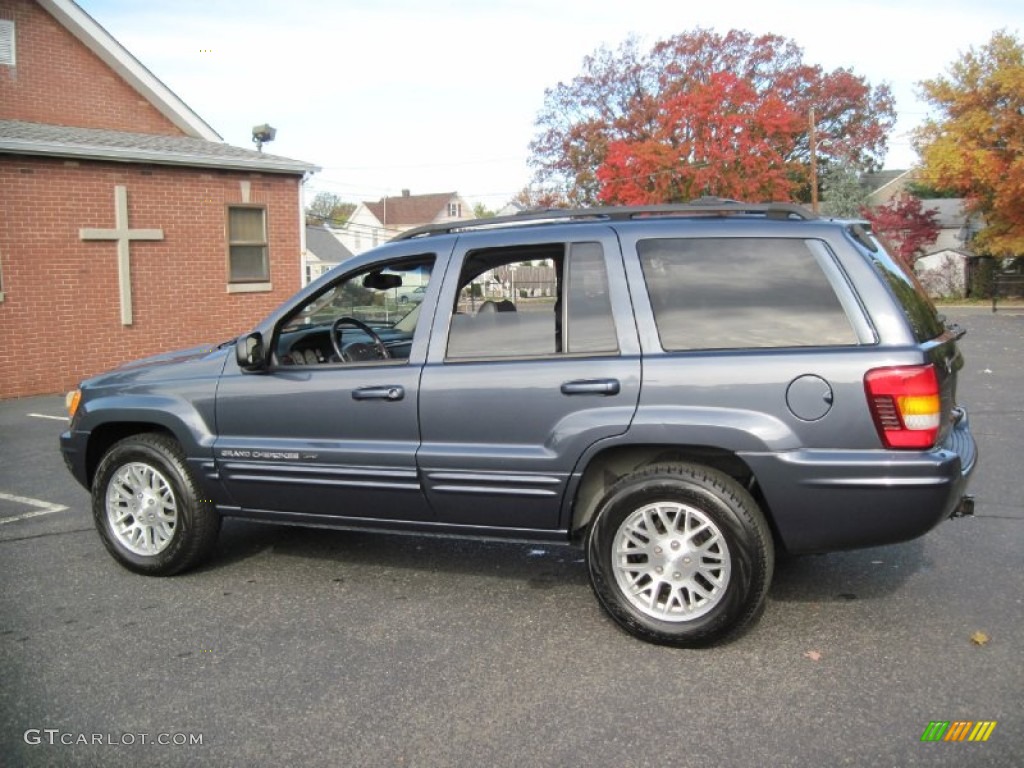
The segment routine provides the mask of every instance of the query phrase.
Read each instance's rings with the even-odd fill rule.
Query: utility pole
[[[810,173],[811,191],[812,211],[816,216],[819,212],[818,185],[817,158],[817,146],[815,120],[815,110],[811,106],[809,118],[809,138],[810,160]]]

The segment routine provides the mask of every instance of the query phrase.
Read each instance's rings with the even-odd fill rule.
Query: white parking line
[[[67,510],[67,506],[55,504],[36,499],[9,494],[0,492],[0,500],[4,500],[35,507],[37,509],[12,517],[0,518],[0,525]]]
[[[70,421],[70,417],[57,416],[45,414],[33,413],[26,414],[31,417],[46,419],[57,420],[66,421],[64,422]]]

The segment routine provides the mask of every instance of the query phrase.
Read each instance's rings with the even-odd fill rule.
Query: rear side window
[[[872,234],[868,234],[869,240],[875,247],[871,255],[872,263],[888,284],[898,301],[910,325],[916,340],[920,343],[931,340],[944,333],[945,328],[932,302],[912,271],[898,259],[893,257],[878,238]]]
[[[447,352],[448,360],[531,357],[550,357],[566,354],[613,354],[618,352],[617,337],[611,308],[609,286],[603,250],[599,242],[561,243],[475,250],[467,255],[460,278],[460,289],[450,328]]]
[[[799,239],[739,238],[708,239],[664,239],[640,241],[637,247],[662,347],[668,351],[712,349],[811,347],[858,344],[857,336],[837,296],[808,242]]]
[[[605,267],[603,250],[598,242],[590,243],[574,243],[571,248],[568,273],[565,278],[567,296],[564,350],[569,353],[597,353],[617,351],[617,339],[613,319],[607,273]]]

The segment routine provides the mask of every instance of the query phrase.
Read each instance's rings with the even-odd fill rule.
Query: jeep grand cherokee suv
[[[627,631],[649,641],[684,646],[712,643],[752,623],[766,599],[776,552],[809,553],[898,542],[922,535],[945,518],[971,512],[965,489],[977,457],[965,410],[956,403],[959,329],[945,327],[914,280],[862,223],[820,220],[797,206],[717,202],[701,205],[559,211],[423,228],[346,262],[301,291],[250,332],[230,342],[150,358],[88,380],[68,397],[72,420],[60,443],[69,469],[91,493],[96,526],[109,552],[125,567],[144,574],[169,575],[195,565],[212,551],[223,515],[289,524],[574,543],[584,547],[594,592],[609,615]],[[385,297],[403,285],[424,285],[423,300],[396,313]]]

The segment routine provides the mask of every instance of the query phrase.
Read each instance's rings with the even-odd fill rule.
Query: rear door
[[[559,514],[567,482],[581,454],[593,443],[626,431],[636,410],[640,387],[639,345],[617,240],[608,227],[550,227],[492,234],[481,244],[481,238],[462,238],[457,244],[440,299],[420,392],[421,448],[417,457],[426,493],[439,521],[452,524],[526,530],[551,530],[567,526]]]

